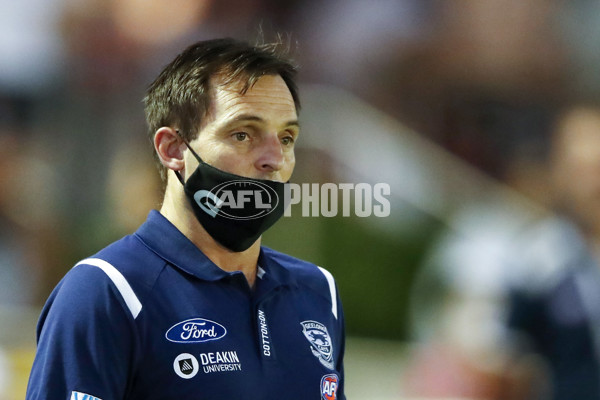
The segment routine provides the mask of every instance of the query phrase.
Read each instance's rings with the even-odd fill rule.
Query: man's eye
[[[281,143],[286,146],[291,145],[294,143],[294,138],[290,136],[286,136],[281,139]]]
[[[247,139],[248,134],[245,132],[237,132],[233,134],[234,138],[238,141],[243,141]]]

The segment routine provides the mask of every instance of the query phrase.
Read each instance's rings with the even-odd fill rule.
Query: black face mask
[[[197,219],[212,238],[225,247],[235,252],[240,252],[247,249],[269,228],[283,215],[286,207],[284,203],[285,183],[268,180],[248,178],[225,172],[205,163],[186,141],[186,144],[200,164],[185,183],[180,173],[176,172]]]

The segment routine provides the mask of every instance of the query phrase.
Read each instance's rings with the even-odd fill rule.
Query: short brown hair
[[[166,126],[177,127],[185,140],[190,141],[195,138],[201,126],[202,120],[208,113],[211,105],[210,86],[210,79],[217,74],[223,73],[227,75],[226,84],[241,79],[245,81],[241,93],[245,93],[262,75],[280,75],[291,92],[297,111],[300,107],[297,86],[295,82],[297,67],[290,57],[289,46],[280,41],[255,45],[229,38],[224,38],[197,42],[186,49],[167,65],[149,87],[144,100],[146,119],[149,130],[149,137],[152,142],[155,132],[161,127]],[[159,163],[162,179],[166,178],[165,168]]]

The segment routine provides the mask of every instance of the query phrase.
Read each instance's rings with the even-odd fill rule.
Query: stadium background
[[[557,106],[570,97],[596,98],[600,90],[600,6],[593,1],[511,0],[331,0],[327,1],[217,0],[0,0],[0,261],[0,400],[22,399],[35,347],[35,323],[41,305],[59,279],[75,262],[134,229],[157,204],[159,187],[146,136],[141,101],[146,84],[183,46],[195,40],[223,36],[253,39],[261,30],[268,39],[275,31],[293,39],[300,68],[303,133],[298,145],[295,182],[383,182],[391,184],[391,214],[388,218],[303,217],[295,210],[292,217],[283,219],[265,236],[264,244],[327,267],[336,277],[344,303],[349,337],[347,363],[348,397],[358,399],[407,399],[405,370],[415,346],[415,321],[428,316],[414,299],[415,285],[436,239],[448,229],[466,237],[475,234],[471,225],[456,224],[454,216],[468,207],[486,205],[490,199],[507,212],[534,218],[543,206],[547,189],[542,166],[547,139],[547,124]],[[426,290],[433,300],[442,289],[433,285]]]

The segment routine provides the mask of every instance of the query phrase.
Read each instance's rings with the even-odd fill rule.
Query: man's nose
[[[282,146],[279,138],[277,134],[273,133],[262,138],[258,157],[255,165],[257,169],[263,172],[275,172],[280,170],[284,164],[284,155]]]

